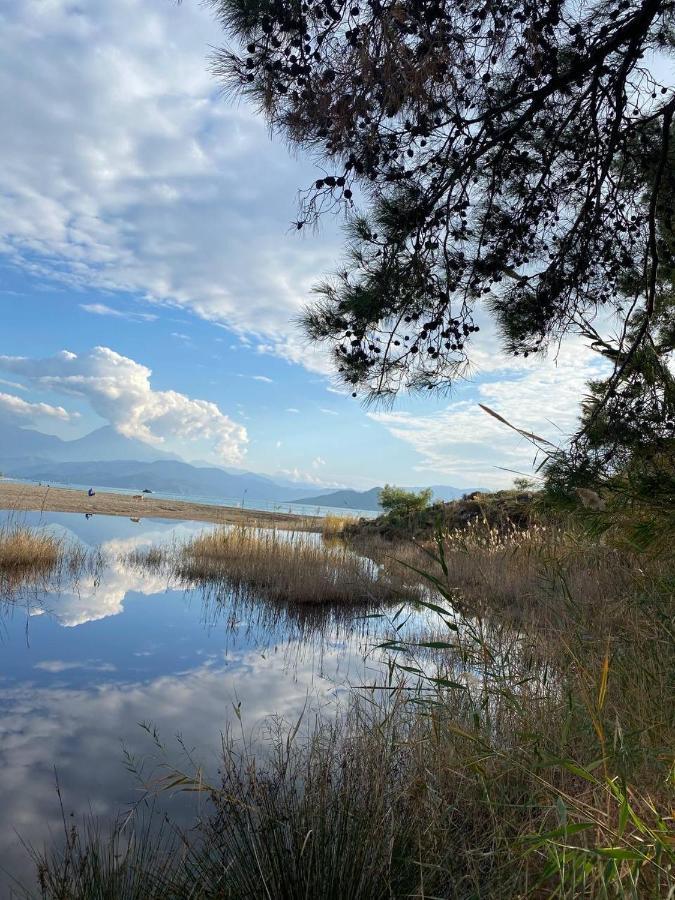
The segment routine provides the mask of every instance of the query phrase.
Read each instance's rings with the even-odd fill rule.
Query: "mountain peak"
[[[0,423],[0,458],[34,457],[52,461],[92,461],[132,460],[148,462],[160,460],[168,460],[181,461],[178,455],[158,449],[140,440],[124,436],[111,425],[104,425],[81,437],[73,440],[66,440],[31,429]]]

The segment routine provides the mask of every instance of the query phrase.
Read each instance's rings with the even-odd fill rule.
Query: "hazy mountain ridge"
[[[58,462],[135,460],[145,462],[160,460],[181,460],[177,455],[153,447],[137,439],[126,437],[118,432],[111,426],[104,426],[80,438],[67,441],[55,436],[42,433],[35,430],[13,426],[3,423],[0,427],[0,460],[23,458],[29,457]]]
[[[306,486],[293,489],[279,486],[264,476],[249,475],[245,476],[232,475],[221,469],[196,467],[184,462],[169,460],[146,462],[131,460],[116,461],[32,462],[25,464],[15,464],[6,470],[8,474],[36,481],[53,481],[65,484],[94,485],[102,487],[134,489],[140,491],[144,489],[160,492],[211,499],[241,499],[281,501],[297,500],[300,495],[306,491]]]
[[[2,423],[0,427],[0,469],[5,475],[36,481],[153,491],[207,499],[294,502],[312,506],[327,506],[349,510],[378,510],[379,486],[363,491],[348,489],[332,490],[319,494],[311,494],[316,488],[308,484],[294,484],[285,478],[274,478],[240,469],[229,469],[214,466],[189,464],[176,456],[120,434],[111,425],[100,428],[81,438],[69,441],[33,430]],[[435,500],[449,500],[460,496],[465,490],[447,486],[437,485],[432,487]]]
[[[299,502],[307,505],[328,506],[356,510],[379,510],[379,494],[382,487],[375,487],[366,491],[357,491],[349,489],[335,491],[315,496],[302,498]],[[448,501],[456,499],[479,488],[459,488],[443,485],[431,485],[433,501]],[[407,490],[419,491],[424,488],[418,487],[412,487]]]

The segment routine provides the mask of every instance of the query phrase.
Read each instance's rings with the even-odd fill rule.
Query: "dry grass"
[[[329,540],[333,538],[342,536],[346,530],[353,527],[359,521],[357,517],[344,515],[339,515],[329,514],[322,519],[322,527],[321,532],[323,537]]]
[[[44,531],[15,525],[0,529],[0,594],[5,595],[28,583],[37,583],[43,581],[50,576],[62,561],[64,550],[63,541],[54,535]]]
[[[518,898],[666,898],[675,892],[675,858],[672,841],[672,748],[675,743],[674,710],[665,702],[675,669],[672,559],[649,560],[618,553],[610,546],[581,542],[574,533],[542,528],[508,534],[474,528],[444,535],[434,560],[421,548],[408,544],[408,564],[426,574],[447,614],[437,616],[437,626],[414,641],[403,641],[395,626],[386,647],[404,679],[396,691],[354,697],[348,717],[294,741],[280,733],[270,760],[261,763],[236,744],[226,746],[222,784],[212,791],[217,814],[204,826],[210,856],[196,856],[201,884],[212,884],[216,870],[229,872],[225,896],[248,899],[268,890],[272,896]]]
[[[229,595],[259,598],[270,601],[300,604],[350,605],[392,602],[404,596],[411,598],[416,595],[407,582],[395,577],[371,560],[358,556],[341,541],[324,542],[305,533],[282,532],[241,528],[223,528],[203,533],[186,544],[167,548],[152,548],[127,558],[130,563],[156,568],[163,567],[187,586],[220,585]]]
[[[569,616],[573,627],[592,619],[594,629],[602,633],[604,626],[617,621],[617,612],[646,580],[664,579],[671,570],[672,557],[648,558],[601,541],[591,541],[577,531],[554,526],[533,525],[526,529],[491,528],[479,523],[439,534],[441,562],[438,542],[389,541],[376,536],[352,541],[354,549],[386,567],[395,577],[419,581],[421,571],[440,579],[443,587],[452,593],[455,603],[490,616],[507,616],[520,626],[529,625],[540,631],[552,622],[560,627]]]
[[[48,569],[56,565],[61,555],[62,547],[62,542],[53,535],[46,532],[19,527],[14,527],[0,531],[0,567],[5,571],[28,568]]]
[[[86,569],[94,572],[102,563],[100,554],[43,529],[14,524],[0,528],[0,598],[12,600],[16,592],[26,587],[42,590],[64,577],[77,577]]]

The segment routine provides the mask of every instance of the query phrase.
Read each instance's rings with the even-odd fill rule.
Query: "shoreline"
[[[147,518],[209,522],[219,524],[231,524],[258,527],[275,527],[286,530],[322,531],[322,517],[262,511],[204,504],[188,500],[171,500],[142,495],[140,500],[129,494],[123,494],[112,491],[98,491],[90,498],[84,490],[73,488],[31,485],[23,482],[0,481],[0,509],[10,511],[45,511],[117,516],[143,519]]]

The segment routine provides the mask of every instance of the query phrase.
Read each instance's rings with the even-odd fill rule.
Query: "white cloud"
[[[25,385],[15,382],[3,379],[0,378],[0,384],[5,386],[13,388],[11,389],[26,391],[27,389]]]
[[[290,481],[308,484],[323,488],[341,488],[345,486],[338,482],[324,480],[316,476],[316,474],[302,470],[298,466],[291,469],[282,469],[278,471],[277,475],[282,476]]]
[[[320,408],[320,412],[327,415],[338,416],[339,414],[338,412],[327,408]]]
[[[35,664],[34,668],[51,673],[56,674],[76,669],[83,669],[91,671],[110,672],[117,670],[114,665],[96,660],[73,661],[57,660],[45,660]]]
[[[120,318],[131,321],[145,321],[149,322],[154,321],[159,317],[155,314],[147,313],[127,313],[102,303],[93,303],[89,304],[79,304],[82,310],[94,315]]]
[[[274,383],[273,379],[267,376],[263,375],[250,375],[243,373],[237,373],[237,377],[247,379],[249,379],[263,383]]]
[[[460,486],[499,487],[509,483],[514,476],[499,470],[498,466],[512,470],[531,472],[537,451],[531,443],[481,410],[478,403],[482,403],[492,408],[514,425],[559,444],[573,431],[578,420],[579,400],[585,394],[587,381],[598,376],[601,364],[596,355],[577,340],[572,340],[561,349],[556,359],[516,361],[511,370],[503,358],[493,368],[505,377],[501,380],[481,383],[476,387],[477,399],[452,402],[443,410],[425,415],[417,415],[407,412],[370,412],[369,417],[387,428],[392,435],[411,445],[422,457],[416,471],[433,473],[451,479]]]
[[[321,467],[326,465],[326,461],[322,457],[318,456],[312,461],[312,466],[315,470]]]
[[[297,414],[301,411],[299,409],[292,407],[286,409],[286,412],[293,414]]]
[[[78,413],[71,413],[61,406],[52,406],[44,402],[32,403],[14,395],[0,392],[0,413],[21,419],[33,420],[45,417],[69,422],[78,417]]]
[[[188,443],[199,440],[207,442],[216,456],[223,462],[239,462],[243,456],[247,439],[246,428],[232,421],[214,402],[190,398],[173,390],[157,391],[150,384],[151,369],[106,347],[96,347],[87,353],[78,355],[65,350],[50,358],[34,359],[22,357],[0,356],[0,369],[25,377],[34,385],[60,393],[86,399],[96,413],[113,425],[120,433],[155,445],[164,443],[168,439],[175,443]],[[68,415],[63,409],[61,413],[46,413],[61,416]],[[25,403],[18,398],[13,398],[14,402]]]
[[[293,159],[281,143],[272,144],[261,117],[222,98],[207,66],[212,46],[226,39],[205,4],[147,3],[137,0],[41,3],[19,0],[3,10],[0,34],[0,91],[12,100],[3,111],[3,139],[0,152],[0,252],[24,270],[77,287],[129,292],[152,302],[181,307],[252,338],[258,353],[271,353],[319,372],[328,370],[327,356],[315,348],[306,349],[292,322],[308,298],[315,279],[334,267],[337,243],[331,235],[307,238],[287,232],[295,211],[295,188],[313,179],[311,166]],[[83,304],[92,315],[118,316],[113,304]]]

